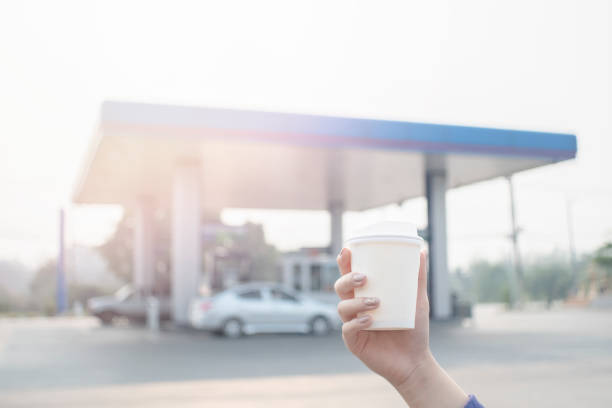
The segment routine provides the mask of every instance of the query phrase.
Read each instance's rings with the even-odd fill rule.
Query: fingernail
[[[354,273],[352,278],[355,283],[360,283],[364,280],[365,276],[364,274],[360,273]]]
[[[338,255],[338,257],[341,257],[343,253],[344,249],[345,248],[342,248]]]
[[[378,304],[378,298],[372,297],[368,297],[370,298],[365,298],[364,301],[365,305],[369,306],[373,306]]]
[[[368,322],[371,318],[371,316],[366,314],[357,318],[358,322],[363,324],[364,323]]]

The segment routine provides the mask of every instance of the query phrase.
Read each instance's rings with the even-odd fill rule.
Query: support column
[[[133,284],[136,291],[142,295],[149,294],[153,286],[153,241],[153,208],[150,198],[142,197],[137,202],[134,216],[133,257]]]
[[[429,282],[430,304],[433,319],[446,319],[452,316],[452,308],[450,292],[450,281],[448,272],[447,255],[446,210],[446,198],[447,178],[443,158],[428,158],[426,173],[426,187],[428,222],[429,248],[429,273],[428,278]]]
[[[344,206],[341,201],[335,201],[330,203],[329,208],[331,233],[330,234],[330,251],[332,256],[336,256],[342,248],[343,242],[343,218]]]
[[[176,165],[172,189],[172,224],[171,228],[172,262],[172,311],[174,322],[181,325],[187,325],[189,320],[188,311],[190,301],[197,294],[201,269],[200,220],[200,212],[199,191],[200,187],[199,166],[193,162]]]
[[[345,209],[344,201],[346,196],[345,191],[346,182],[344,184],[345,164],[345,158],[342,150],[335,150],[330,152],[327,158],[327,194],[328,208],[330,216],[330,245],[329,247],[330,255],[335,258],[342,248],[343,240],[343,213]]]

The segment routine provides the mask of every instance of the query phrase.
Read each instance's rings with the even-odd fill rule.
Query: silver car
[[[194,299],[191,303],[190,310],[190,322],[194,328],[209,330],[233,338],[246,334],[265,333],[311,333],[315,335],[324,335],[339,327],[341,323],[336,310],[336,306],[318,301],[303,295],[299,295],[284,287],[274,283],[250,283],[234,287],[211,297]]]
[[[147,302],[146,298],[143,294],[139,293],[130,285],[126,285],[121,288],[113,295],[96,297],[90,298],[87,302],[87,310],[93,315],[99,318],[103,325],[107,325],[111,324],[115,318],[121,317],[129,319],[132,322],[145,322],[146,318]],[[160,311],[160,320],[166,320],[170,319],[170,300],[168,296],[158,296]]]

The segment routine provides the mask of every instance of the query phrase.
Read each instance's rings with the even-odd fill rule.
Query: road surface
[[[263,335],[231,340],[196,332],[171,330],[152,335],[145,328],[102,327],[92,318],[28,319],[0,319],[0,407],[49,406],[69,406],[190,407],[194,406],[245,407],[317,407],[343,404],[364,407],[376,404],[383,406],[402,406],[401,400],[385,381],[372,374],[344,348],[339,333],[321,338],[299,335]],[[492,308],[479,308],[474,319],[461,323],[434,323],[431,330],[432,349],[440,362],[467,391],[475,393],[489,406],[504,407],[529,406],[547,407],[568,406],[612,407],[612,311],[560,308],[550,311],[505,312]]]

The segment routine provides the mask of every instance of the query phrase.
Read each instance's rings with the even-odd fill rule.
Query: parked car
[[[207,330],[219,333],[232,338],[238,337],[244,334],[267,333],[311,333],[315,335],[324,335],[339,327],[341,323],[335,305],[327,304],[294,292],[278,284],[272,283],[250,283],[231,288],[212,297],[201,297],[193,299],[190,306],[190,322],[194,328]]]
[[[124,317],[133,322],[142,322],[146,321],[147,305],[147,298],[143,294],[137,293],[131,285],[126,285],[119,289],[114,295],[97,297],[90,298],[87,302],[87,308],[90,313],[100,319],[101,322],[106,325],[111,324],[114,319],[118,317]],[[168,320],[170,317],[170,300],[168,296],[158,296],[159,304],[159,312],[160,320]]]

